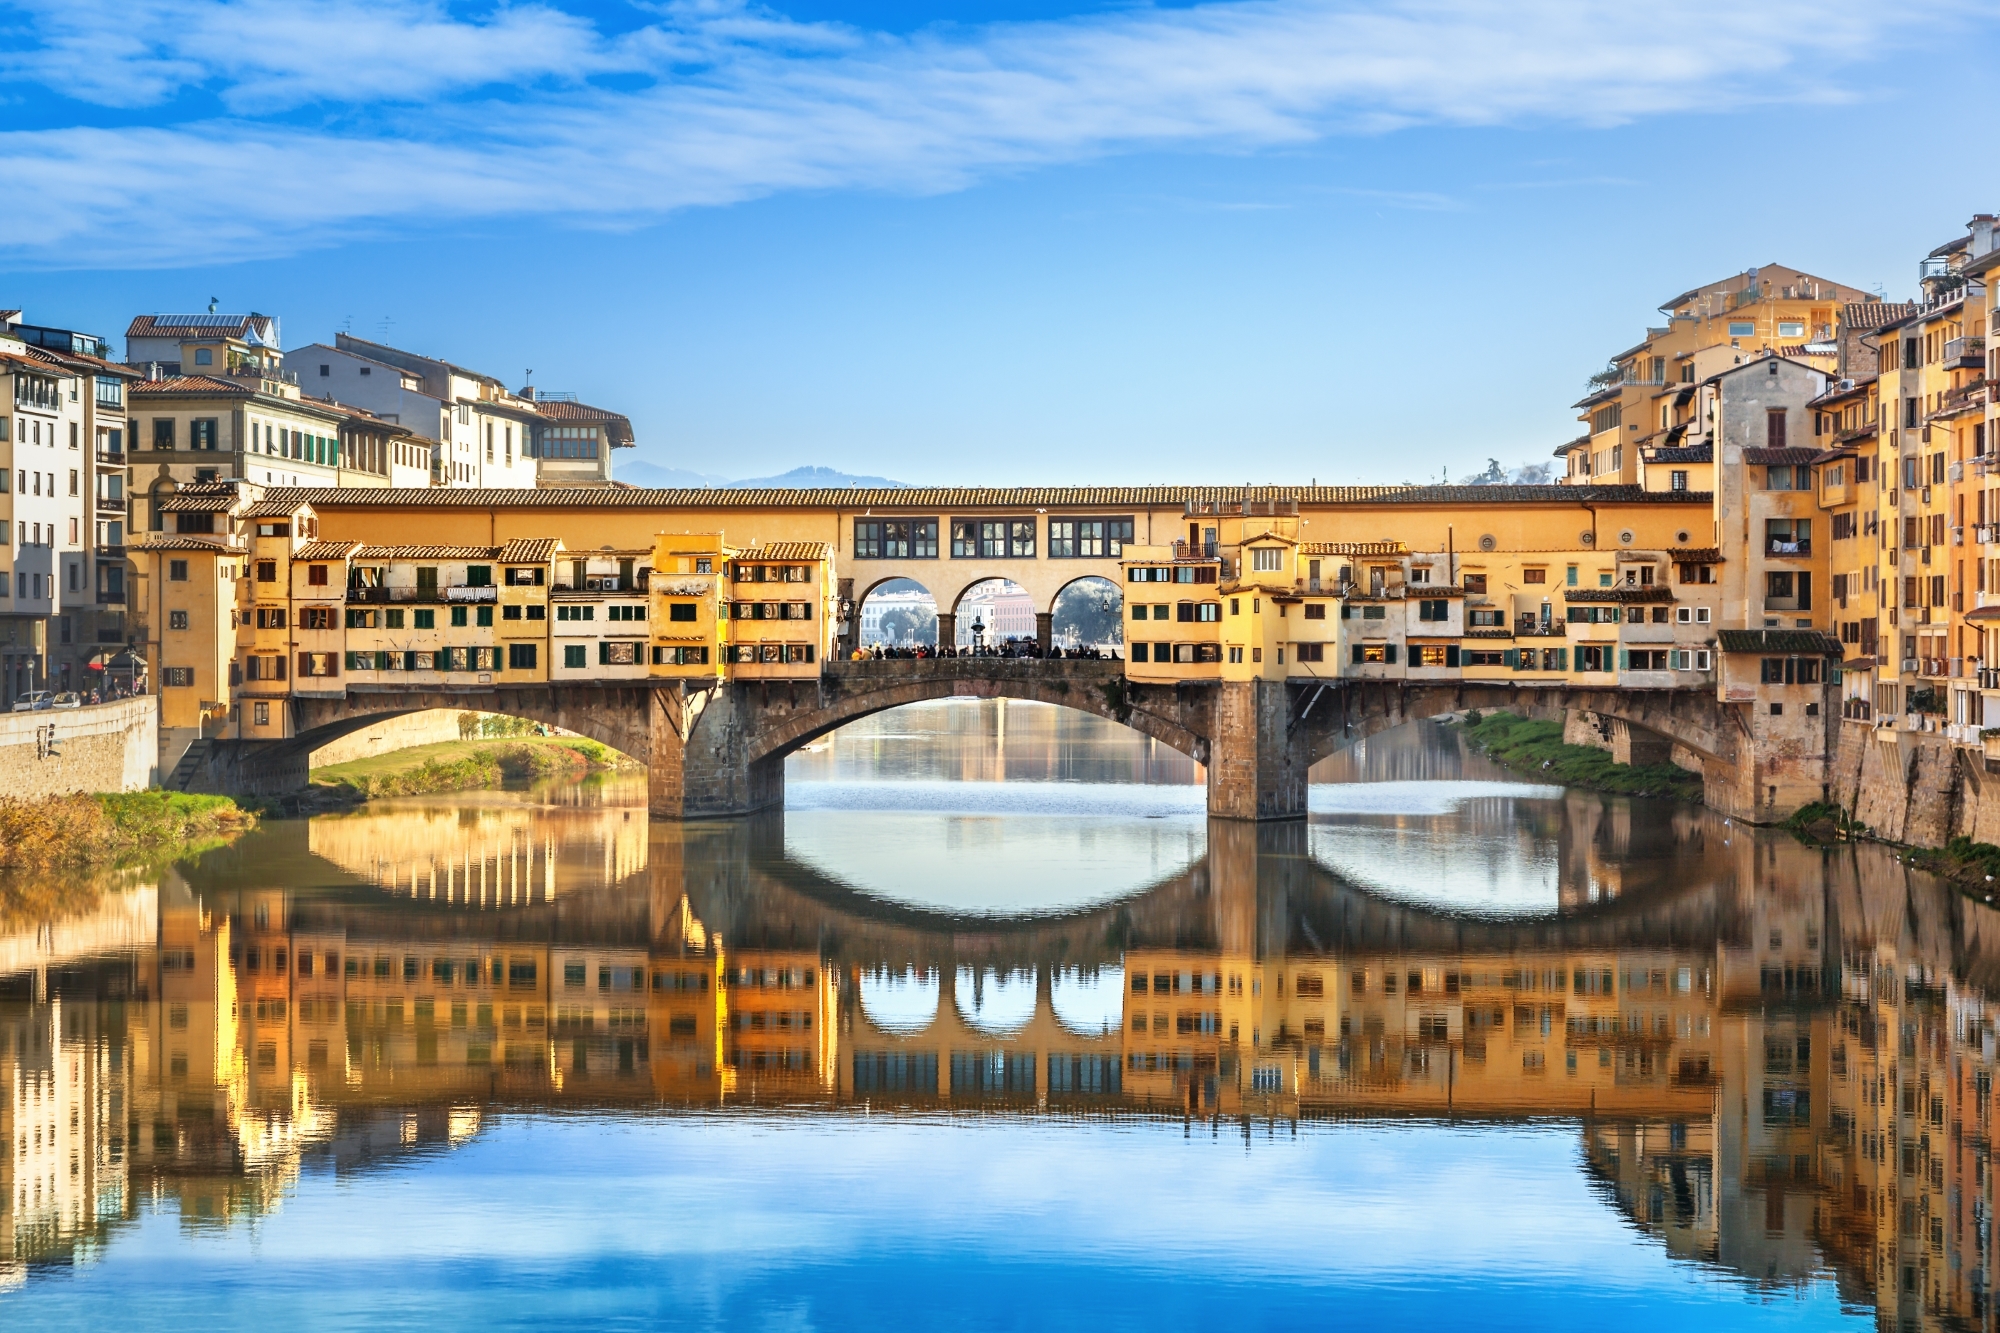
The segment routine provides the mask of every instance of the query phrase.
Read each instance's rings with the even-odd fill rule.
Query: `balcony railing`
[[[1555,619],[1548,621],[1542,621],[1533,617],[1522,617],[1517,619],[1514,634],[1518,637],[1560,637],[1566,635],[1567,626],[1565,619]]]
[[[1809,557],[1812,553],[1812,544],[1810,539],[1784,540],[1774,538],[1768,540],[1766,546],[1766,555],[1771,556],[1798,557]]]
[[[2000,690],[2000,667],[1983,667],[1976,672],[1977,687],[1982,690]]]
[[[1946,341],[1944,349],[1944,359],[1946,363],[1962,362],[1974,368],[1983,367],[1986,347],[1985,338],[1980,336],[1964,336]]]
[[[446,588],[390,587],[365,587],[349,586],[346,600],[351,604],[402,605],[406,604],[485,603],[497,601],[498,586],[494,585],[455,585]]]

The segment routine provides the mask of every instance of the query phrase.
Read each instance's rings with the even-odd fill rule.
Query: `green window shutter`
[[[1628,671],[1630,668],[1630,655],[1629,650],[1621,647],[1618,651],[1618,662],[1620,671]]]
[[[1566,646],[1555,649],[1556,669],[1564,671],[1568,671],[1568,654]]]
[[[1509,669],[1519,669],[1520,650],[1511,648],[1503,651],[1503,665]]]
[[[1385,646],[1385,663],[1390,664],[1394,664],[1398,661],[1397,650],[1397,645],[1390,643]]]
[[[1357,643],[1352,645],[1352,663],[1358,665],[1363,663],[1364,659],[1364,650],[1361,644]]]
[[[610,660],[608,643],[600,641],[598,645],[598,659],[600,664],[608,665]]]
[[[1446,660],[1444,664],[1448,667],[1455,668],[1460,666],[1460,648],[1456,645],[1447,645],[1446,650]]]

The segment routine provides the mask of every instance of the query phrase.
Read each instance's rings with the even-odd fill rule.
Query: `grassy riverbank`
[[[442,793],[493,788],[510,781],[581,775],[589,772],[630,766],[633,761],[600,743],[580,737],[523,737],[500,740],[465,740],[424,745],[314,770],[310,776],[314,786],[351,799]]]
[[[246,831],[256,818],[229,798],[153,790],[136,793],[64,796],[32,801],[0,797],[0,869],[65,869],[192,853]]]
[[[1474,711],[1459,725],[1473,746],[1508,769],[1566,786],[1624,795],[1666,797],[1699,802],[1704,788],[1700,776],[1671,765],[1636,766],[1617,763],[1606,750],[1563,743],[1563,725],[1502,712],[1482,715]]]

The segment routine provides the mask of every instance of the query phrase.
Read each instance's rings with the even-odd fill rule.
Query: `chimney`
[[[1994,248],[1995,239],[1996,217],[1991,214],[1977,214],[1968,222],[1969,240],[1969,249],[1968,258],[1979,258]]]
[[[535,386],[530,385],[526,385],[519,392],[518,396],[530,402],[536,402],[538,391]]]

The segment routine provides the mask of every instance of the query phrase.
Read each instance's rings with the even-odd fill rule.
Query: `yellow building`
[[[692,681],[715,681],[724,677],[729,625],[728,598],[729,563],[737,552],[725,544],[720,533],[659,535],[654,550],[650,583],[651,677]]]
[[[785,542],[756,547],[733,555],[728,562],[728,629],[727,658],[731,679],[817,679],[821,664],[834,649],[833,627],[837,609],[827,545],[819,542]]]

